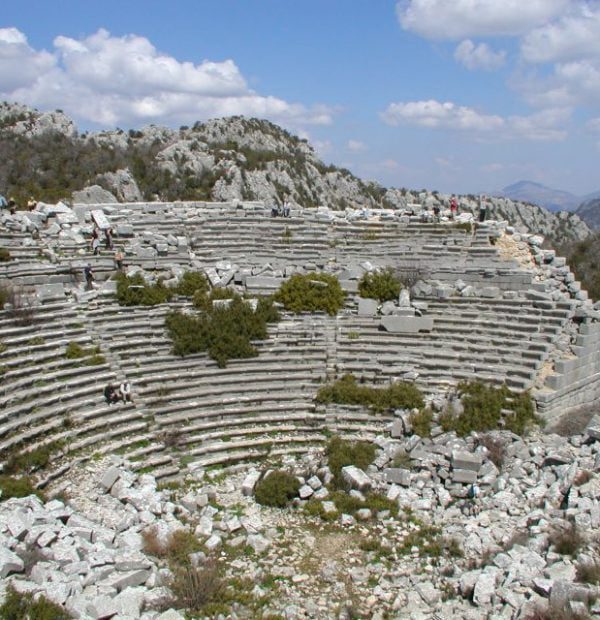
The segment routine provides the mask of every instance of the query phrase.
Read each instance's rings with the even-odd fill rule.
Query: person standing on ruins
[[[479,200],[479,222],[484,222],[486,218],[487,204],[484,202],[486,199],[485,195],[480,195]]]
[[[455,196],[453,195],[450,202],[451,219],[454,220],[458,212],[458,204]]]
[[[91,264],[87,263],[89,264],[84,268],[84,274],[86,282],[86,286],[87,290],[91,290],[93,289],[93,285],[94,277],[92,268]]]
[[[123,252],[121,248],[117,248],[117,249],[114,256],[115,263],[118,271],[122,271],[123,269],[123,262],[124,256]]]

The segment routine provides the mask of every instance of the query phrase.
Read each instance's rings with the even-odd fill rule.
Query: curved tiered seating
[[[428,333],[390,333],[379,329],[380,318],[356,316],[356,297],[349,296],[346,307],[339,315],[284,316],[281,322],[269,327],[269,339],[256,343],[258,358],[232,361],[222,369],[204,353],[181,358],[173,355],[164,324],[168,310],[190,306],[182,299],[155,307],[122,308],[108,295],[78,304],[71,299],[36,308],[33,326],[21,326],[5,313],[0,319],[1,340],[6,347],[0,354],[3,381],[0,391],[0,449],[3,461],[12,450],[31,450],[46,443],[70,457],[48,474],[48,480],[93,453],[125,452],[139,470],[152,469],[159,478],[177,475],[185,467],[204,467],[299,452],[321,445],[331,431],[350,437],[373,437],[383,431],[393,418],[350,407],[323,407],[313,401],[320,384],[350,372],[375,385],[409,377],[428,392],[443,392],[463,379],[478,378],[522,390],[532,388],[539,373],[555,350],[564,328],[573,317],[573,305],[567,301],[537,302],[525,295],[532,285],[532,273],[501,257],[491,244],[486,226],[471,233],[451,224],[433,225],[405,216],[386,221],[328,219],[315,211],[294,212],[290,218],[272,218],[266,209],[194,203],[111,205],[111,222],[126,231],[114,240],[127,249],[126,263],[157,271],[173,265],[196,269],[212,267],[221,259],[259,273],[266,263],[283,275],[289,265],[315,269],[337,265],[340,269],[366,261],[422,271],[429,278],[452,286],[459,279],[476,288],[496,287],[500,293],[491,298],[449,296],[443,291],[422,299],[434,328]],[[61,238],[58,264],[38,260],[48,241],[44,233],[33,243],[21,232],[1,231],[0,241],[14,252],[15,260],[0,265],[0,276],[24,286],[52,281],[73,284],[85,263],[92,262],[98,281],[115,273],[112,252],[90,257],[85,243]],[[64,357],[68,342],[101,347],[102,363],[90,367]],[[107,382],[131,381],[135,403],[108,406],[101,392]],[[169,239],[166,249],[143,252],[148,237]]]

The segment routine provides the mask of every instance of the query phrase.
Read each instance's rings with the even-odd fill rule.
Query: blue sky
[[[43,110],[61,108],[75,120],[80,130],[119,127],[130,129],[152,123],[176,126],[234,113],[267,118],[310,140],[324,161],[348,168],[358,175],[391,186],[465,193],[495,190],[524,178],[582,195],[600,189],[600,0],[301,0],[130,0],[94,2],[77,0],[31,1],[4,5],[0,22],[0,99],[23,102]]]

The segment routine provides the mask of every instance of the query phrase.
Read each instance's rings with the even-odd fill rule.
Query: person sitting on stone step
[[[106,402],[110,405],[115,403],[120,400],[120,396],[117,391],[113,385],[109,383],[105,387],[103,392]]]
[[[129,382],[125,380],[120,385],[119,390],[119,394],[122,399],[124,404],[129,401],[133,404],[131,393],[131,387]]]

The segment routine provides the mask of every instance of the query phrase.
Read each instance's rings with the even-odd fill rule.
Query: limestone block
[[[463,469],[478,472],[482,463],[481,455],[462,451],[454,450],[452,453],[452,457],[451,461],[453,469]]]
[[[387,301],[382,304],[381,309],[381,313],[383,316],[387,316],[393,314],[397,307],[394,301]]]
[[[254,488],[261,476],[261,473],[258,471],[250,471],[245,478],[242,484],[242,494],[246,496],[250,496],[254,493]]]
[[[388,468],[384,470],[384,475],[386,482],[400,485],[406,487],[410,486],[411,480],[411,472],[408,470],[400,468]]]
[[[384,316],[381,320],[380,325],[387,331],[391,333],[407,333],[430,332],[433,328],[433,318],[429,317],[413,317],[391,316]]]
[[[477,482],[477,472],[469,470],[454,469],[452,473],[452,481],[458,483],[462,483],[471,484]]]
[[[343,467],[341,471],[343,479],[350,488],[357,489],[361,491],[369,490],[372,486],[372,480],[364,471],[352,465]]]
[[[376,316],[378,311],[378,301],[374,299],[366,298],[360,298],[358,305],[358,316]]]
[[[121,474],[120,470],[114,466],[110,466],[103,474],[100,481],[101,486],[108,492],[109,492],[117,480],[120,478]]]
[[[222,541],[220,536],[213,534],[208,539],[205,543],[206,548],[210,551],[212,551],[221,545]]]
[[[4,547],[0,547],[0,579],[3,579],[11,573],[20,572],[24,570],[24,564],[20,557],[10,550]]]
[[[304,499],[308,499],[310,497],[314,494],[314,490],[311,486],[307,485],[302,485],[300,489],[299,490],[299,497],[304,500]]]
[[[318,476],[312,476],[307,480],[307,484],[310,485],[312,489],[317,490],[322,487],[322,483]]]
[[[260,554],[267,550],[271,546],[271,541],[263,536],[259,534],[252,534],[247,536],[247,545],[253,548],[256,553]]]
[[[87,606],[87,613],[96,620],[108,620],[119,613],[119,608],[117,602],[109,596],[105,595],[101,595],[92,600]]]

